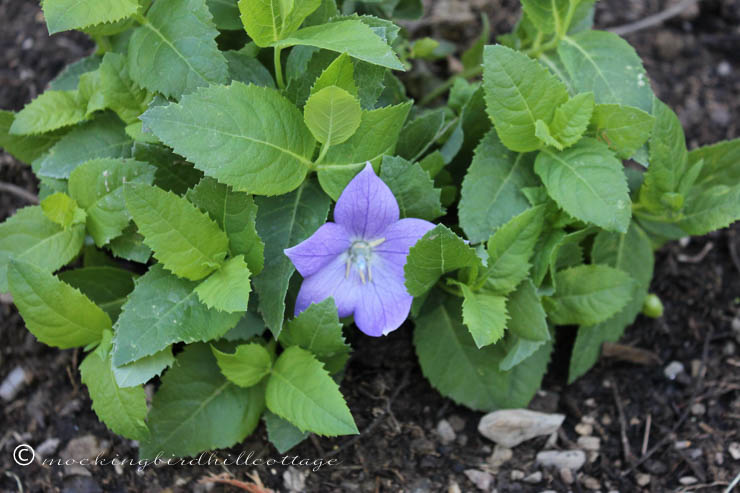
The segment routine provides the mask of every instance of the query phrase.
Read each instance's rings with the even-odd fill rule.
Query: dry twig
[[[4,182],[0,182],[0,192],[6,192],[16,196],[21,199],[33,204],[38,204],[39,202],[38,196],[16,185]]]
[[[618,415],[620,426],[620,433],[623,450],[624,460],[629,463],[633,463],[634,459],[626,433],[627,425],[622,402],[618,390],[616,381],[614,379],[611,386],[618,411]]]
[[[695,4],[699,0],[683,0],[683,1],[664,10],[655,14],[631,23],[606,29],[621,36],[623,36],[644,29],[660,25],[665,21],[680,14]]]
[[[629,474],[646,461],[657,451],[670,441],[672,437],[690,415],[690,411],[692,406],[696,400],[703,385],[706,371],[709,348],[709,343],[712,338],[714,330],[711,325],[709,330],[705,336],[702,354],[701,364],[698,377],[689,400],[683,412],[670,431],[666,434],[638,460],[632,464],[629,468],[621,473],[621,477]]]
[[[248,483],[232,478],[226,473],[222,473],[218,475],[210,474],[209,476],[201,478],[197,483],[201,484],[218,483],[232,486],[241,489],[250,493],[274,493],[274,491],[265,487],[256,473],[248,474],[253,483]]]

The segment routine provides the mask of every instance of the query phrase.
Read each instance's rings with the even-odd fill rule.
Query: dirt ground
[[[548,438],[534,439],[515,448],[512,458],[495,468],[490,461],[494,445],[476,432],[480,416],[441,397],[422,376],[413,351],[410,330],[399,330],[379,340],[352,334],[354,352],[341,388],[362,433],[358,438],[308,439],[287,455],[341,462],[312,473],[305,468],[185,466],[136,468],[95,467],[81,468],[15,465],[10,454],[19,443],[28,443],[54,457],[103,453],[105,457],[136,458],[136,445],[109,432],[96,418],[76,369],[81,355],[73,350],[61,351],[40,345],[24,328],[14,306],[0,303],[0,382],[18,365],[26,371],[29,379],[15,399],[0,409],[0,492],[131,492],[244,491],[234,486],[197,483],[210,474],[232,473],[237,480],[250,481],[246,474],[255,472],[264,484],[275,491],[338,492],[482,492],[469,478],[470,470],[489,471],[494,479],[485,491],[512,492],[575,491],[663,492],[668,491],[724,491],[740,469],[740,224],[701,238],[670,244],[658,251],[652,290],[664,301],[665,317],[656,320],[639,317],[620,343],[646,351],[656,363],[642,366],[619,358],[603,358],[589,374],[568,386],[566,357],[554,358],[542,391],[531,407],[567,415],[555,447],[574,449],[581,435],[599,438],[598,450],[590,451],[586,465],[573,475],[539,468],[533,460]],[[707,0],[662,25],[626,36],[643,58],[657,95],[676,110],[684,124],[690,148],[737,136],[740,119],[740,1]],[[37,2],[30,0],[0,0],[0,108],[18,110],[41,91],[66,64],[88,53],[93,45],[82,35],[66,33],[48,37]],[[489,16],[494,34],[505,33],[516,19],[518,1],[504,0],[458,2],[435,2],[430,18],[413,26],[419,36],[440,33],[464,47],[476,33],[478,11]],[[597,6],[596,25],[603,28],[626,24],[666,8],[666,0],[604,0]],[[0,181],[36,191],[36,183],[28,168],[0,152]],[[233,449],[216,452],[222,457],[252,452],[254,456],[282,458],[267,442],[263,425],[254,435]],[[0,221],[25,204],[16,196],[0,191]],[[441,419],[451,423],[455,437],[445,445],[436,430]],[[680,362],[686,370],[671,381],[663,372],[670,362]],[[563,329],[558,335],[558,347],[565,351],[574,336]],[[431,72],[448,70],[445,64],[427,67]]]

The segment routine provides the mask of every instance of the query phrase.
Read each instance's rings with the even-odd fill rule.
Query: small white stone
[[[728,76],[732,72],[732,68],[730,64],[726,61],[723,61],[719,63],[717,67],[717,71],[720,76]]]
[[[592,477],[588,476],[584,476],[582,480],[584,486],[589,489],[592,490],[598,490],[602,487],[601,486],[598,480]]]
[[[38,456],[42,459],[50,456],[50,455],[55,453],[58,448],[60,441],[58,438],[50,438],[35,447],[35,451]]]
[[[498,444],[511,448],[529,439],[544,435],[548,435],[558,430],[566,417],[561,414],[549,414],[523,409],[510,409],[497,411],[484,415],[478,426],[479,433]]]
[[[676,361],[672,361],[666,366],[664,370],[664,374],[667,378],[671,380],[675,380],[678,375],[684,372],[684,365],[680,362]]]
[[[680,478],[679,479],[679,483],[680,483],[685,486],[693,485],[694,484],[698,483],[698,479],[696,477],[690,476],[685,476]]]
[[[554,451],[542,451],[537,454],[536,459],[537,463],[546,467],[550,467],[551,466],[559,469],[566,468],[576,471],[582,467],[586,460],[586,454],[581,450]]]
[[[536,484],[541,482],[543,477],[542,472],[538,471],[535,472],[523,478],[523,481],[530,484]]]
[[[438,422],[436,429],[437,434],[444,445],[447,445],[455,441],[456,437],[456,434],[450,423],[447,420],[443,419]]]
[[[510,476],[511,480],[513,481],[517,481],[522,480],[525,476],[524,472],[515,469],[511,471]]]
[[[31,379],[22,366],[16,366],[5,378],[0,386],[0,398],[7,402],[12,401],[25,384]]]
[[[682,440],[684,441],[678,441],[674,443],[674,448],[677,450],[684,450],[690,447],[691,446],[691,442],[687,440]]]
[[[592,435],[593,431],[593,426],[590,424],[584,423],[580,423],[575,426],[575,431],[580,435],[585,436]]]
[[[577,445],[581,448],[585,450],[592,451],[598,451],[600,448],[600,438],[591,436],[580,436],[577,441]]]
[[[298,493],[305,491],[305,484],[309,471],[305,470],[302,471],[294,467],[289,467],[283,474],[283,483],[287,491]]]
[[[494,449],[493,454],[487,459],[487,463],[493,468],[496,469],[508,461],[512,459],[513,455],[513,451],[509,448],[498,445],[496,445]]]
[[[564,483],[569,485],[574,483],[574,479],[573,474],[571,470],[568,468],[560,468],[559,472],[561,479]]]
[[[729,453],[733,459],[734,460],[740,460],[740,443],[738,442],[731,442],[728,448]]]
[[[468,469],[463,472],[473,484],[474,483],[480,490],[488,492],[493,481],[493,476],[490,474],[479,470],[473,469]]]
[[[639,486],[647,486],[651,481],[651,476],[648,474],[640,473],[642,474],[637,474],[636,479],[637,482]]]
[[[691,406],[691,407],[690,411],[692,415],[699,416],[704,415],[706,411],[706,407],[704,404],[700,403],[696,403]]]

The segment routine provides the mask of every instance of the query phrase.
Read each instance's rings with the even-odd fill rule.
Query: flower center
[[[373,254],[373,248],[383,243],[386,238],[381,238],[373,241],[358,240],[354,241],[348,250],[347,255],[345,277],[349,277],[351,267],[354,266],[357,270],[363,284],[372,280],[371,262]]]

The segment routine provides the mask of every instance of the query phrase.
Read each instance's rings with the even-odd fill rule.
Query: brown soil
[[[740,225],[683,243],[672,243],[658,251],[653,289],[663,300],[666,316],[657,320],[640,317],[621,342],[653,353],[661,364],[644,366],[604,357],[590,373],[568,387],[564,365],[555,361],[534,406],[567,415],[557,446],[568,449],[578,440],[577,425],[590,424],[601,446],[569,485],[558,471],[545,470],[538,484],[511,479],[516,470],[528,475],[539,470],[533,459],[547,439],[536,439],[516,447],[513,458],[498,469],[491,487],[500,492],[583,491],[722,491],[740,470],[740,461],[733,458],[728,448],[740,441],[740,327]],[[354,352],[342,388],[362,433],[359,438],[309,439],[288,453],[306,458],[337,458],[341,463],[308,475],[304,492],[446,492],[453,482],[463,491],[479,491],[463,471],[482,468],[494,446],[475,431],[481,415],[458,406],[440,396],[421,375],[412,347],[410,330],[399,330],[381,340],[353,335]],[[76,350],[61,351],[40,345],[25,329],[14,307],[0,303],[0,382],[19,364],[32,377],[15,399],[0,410],[0,492],[154,492],[209,491],[211,486],[195,485],[201,477],[228,472],[216,466],[126,468],[89,467],[89,475],[60,467],[43,467],[37,463],[24,468],[13,463],[11,453],[20,442],[38,446],[47,439],[59,439],[58,449],[49,453],[57,458],[73,439],[86,436],[107,457],[136,457],[136,445],[111,433],[97,420],[76,369],[80,355]],[[658,96],[676,109],[684,124],[690,147],[737,137],[740,105],[740,2],[706,0],[700,7],[657,27],[627,36],[643,58]],[[0,108],[17,110],[39,93],[66,64],[88,53],[93,45],[81,35],[67,33],[48,37],[37,3],[31,0],[0,0]],[[600,28],[622,24],[666,8],[665,0],[600,1],[596,21]],[[505,32],[516,19],[516,1],[469,2],[485,7],[495,34]],[[3,152],[0,156],[0,180],[35,191],[36,182],[28,169]],[[286,466],[269,467],[232,467],[228,470],[239,480],[248,481],[247,473],[256,472],[267,487],[284,492]],[[251,451],[263,457],[282,457],[268,444],[263,426],[245,444],[217,453],[222,457]],[[469,26],[458,28],[443,19],[418,28],[421,34],[460,32],[458,41],[464,46],[476,32]],[[458,427],[454,443],[443,445],[434,429],[442,418]],[[0,221],[25,204],[22,199],[0,192]],[[687,372],[672,381],[662,371],[672,360],[684,364]],[[216,485],[212,491],[243,491],[234,486]]]

